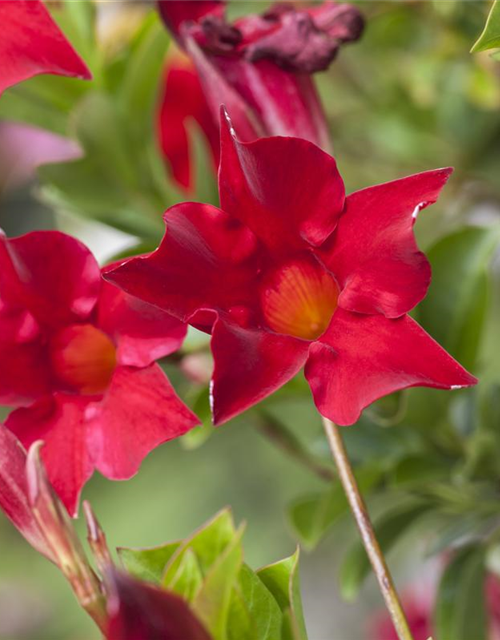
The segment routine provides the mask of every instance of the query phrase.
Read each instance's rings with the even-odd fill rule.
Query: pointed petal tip
[[[44,441],[38,440],[31,445],[27,453],[26,470],[26,475],[28,498],[29,502],[32,507],[36,504],[42,491],[47,488],[48,480],[44,466],[41,457],[41,451],[44,445]]]

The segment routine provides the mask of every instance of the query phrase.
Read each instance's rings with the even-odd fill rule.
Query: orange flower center
[[[52,338],[50,346],[51,359],[53,371],[60,382],[76,391],[86,394],[102,393],[108,386],[116,366],[116,347],[107,335],[92,325],[86,324],[84,325],[72,325],[63,329]]]
[[[290,335],[308,340],[313,340],[319,337],[327,328],[337,306],[339,291],[336,281],[329,273],[318,264],[311,260],[302,259],[287,263],[274,271],[264,282],[260,294],[262,312],[266,322],[271,329],[279,333]]]

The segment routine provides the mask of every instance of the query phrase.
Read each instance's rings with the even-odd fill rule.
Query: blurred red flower
[[[184,600],[176,594],[159,588],[154,585],[139,581],[124,573],[113,570],[108,574],[107,585],[109,591],[108,608],[109,623],[106,637],[110,640],[179,640],[210,640],[210,636]]]
[[[92,78],[90,71],[64,36],[40,0],[1,0],[0,5],[0,94],[9,87],[38,74],[46,73],[88,79]]]
[[[427,592],[426,597],[414,592],[409,592],[403,599],[403,605],[410,629],[414,640],[425,640],[436,637],[433,628],[432,619],[434,602]],[[485,590],[486,604],[489,623],[489,640],[500,640],[500,581],[494,574],[488,574],[485,584]],[[399,640],[389,615],[385,611],[377,615],[371,624],[371,629],[369,635],[369,640]],[[435,590],[431,586],[431,592]]]
[[[109,280],[138,297],[212,334],[214,365],[212,388],[214,423],[222,423],[268,396],[298,373],[303,366],[319,412],[342,426],[354,423],[367,405],[384,395],[413,385],[449,389],[472,385],[477,382],[407,314],[425,295],[430,282],[430,266],[414,241],[413,226],[419,210],[435,202],[452,170],[437,169],[366,189],[345,197],[343,184],[334,159],[309,142],[301,139],[273,137],[243,144],[237,141],[228,118],[222,120],[219,184],[221,208],[195,203],[178,204],[166,211],[167,234],[155,253],[132,260],[105,275]]]
[[[170,56],[165,67],[162,85],[161,105],[158,116],[158,133],[162,151],[169,164],[174,178],[181,187],[188,191],[193,188],[193,181],[191,155],[188,127],[191,121],[199,127],[206,137],[212,155],[215,171],[219,162],[219,137],[218,126],[212,115],[205,98],[196,70],[189,58],[180,52]]]
[[[189,56],[194,67],[179,67],[176,59],[167,65],[160,116],[160,141],[165,155],[171,164],[174,177],[184,187],[191,187],[188,140],[184,121],[190,117],[197,121],[206,135],[216,162],[218,157],[217,136],[219,107],[222,102],[228,107],[240,139],[247,141],[266,135],[289,135],[305,138],[328,150],[330,146],[328,128],[320,101],[311,74],[328,68],[342,44],[359,39],[363,29],[363,20],[358,10],[351,5],[328,2],[309,8],[298,8],[290,3],[278,3],[263,14],[246,16],[230,24],[225,17],[225,3],[217,0],[159,0],[159,8],[165,23]]]
[[[99,267],[89,250],[74,238],[56,231],[38,231],[13,239],[0,236],[0,358],[4,364],[0,371],[0,403],[16,407],[5,423],[19,438],[25,447],[37,440],[45,440],[43,457],[51,481],[70,512],[74,513],[77,508],[79,493],[95,468],[110,479],[126,479],[136,473],[144,457],[157,445],[184,433],[197,424],[198,420],[176,395],[166,376],[154,361],[177,350],[185,337],[185,325],[158,309],[134,299],[103,281]]]

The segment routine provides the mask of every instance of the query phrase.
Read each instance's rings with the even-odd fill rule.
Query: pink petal
[[[298,373],[306,361],[309,348],[308,342],[289,336],[281,335],[255,328],[244,328],[226,319],[219,319],[214,326],[211,346],[214,359],[214,371],[212,380],[213,412],[214,424],[220,424],[228,420],[259,402],[281,387]]]
[[[339,299],[340,306],[348,310],[367,314],[382,313],[388,317],[397,317],[412,309],[425,295],[431,279],[430,267],[424,254],[419,251],[414,237],[413,228],[417,214],[420,210],[436,201],[453,169],[440,169],[419,174],[359,191],[347,197],[345,211],[340,220],[336,233],[319,252],[326,266],[332,271],[343,290]]]
[[[193,189],[193,177],[192,157],[187,127],[193,119],[205,135],[210,147],[215,171],[219,162],[219,139],[218,114],[214,117],[210,110],[204,95],[198,75],[191,61],[185,56],[180,55],[169,59],[166,66],[162,86],[162,95],[158,118],[158,132],[161,148],[166,159],[170,165],[173,176],[182,187],[189,191]]]
[[[66,39],[40,0],[1,0],[0,5],[0,23],[2,27],[0,42],[0,94],[8,87],[38,74],[46,73],[90,79],[92,74]]]
[[[152,254],[130,260],[114,270],[105,273],[105,278],[127,292],[168,312],[183,321],[187,321],[198,309],[227,309],[232,306],[249,305],[255,300],[256,277],[257,267],[255,254],[256,242],[254,235],[226,213],[212,206],[194,203],[184,203],[170,208],[166,213],[167,231],[159,248]]]
[[[423,386],[444,389],[467,387],[477,383],[477,379],[470,374],[441,347],[413,320],[408,315],[394,320],[380,315],[369,316],[354,314],[339,308],[333,318],[329,328],[319,341],[311,345],[309,358],[306,365],[305,374],[311,388],[316,406],[321,414],[340,425],[350,425],[357,421],[363,409],[379,398],[402,389],[415,386]]]
[[[124,573],[113,571],[108,577],[110,595],[108,599],[108,607],[109,625],[106,636],[110,640],[211,640],[209,635],[190,609],[188,605],[180,596],[144,582],[139,581]]]
[[[89,420],[88,445],[95,467],[108,478],[117,480],[130,478],[137,472],[144,458],[158,445],[184,434],[199,423],[198,419],[183,403],[176,394],[166,376],[158,365],[152,365],[143,369],[128,367],[118,367],[103,400],[89,408],[88,414]]]
[[[159,309],[125,293],[116,287],[103,281],[97,308],[97,325],[114,340],[117,345],[117,359],[120,364],[140,367],[147,366],[156,360],[177,351],[181,346],[186,334],[187,329],[186,325]]]
[[[76,141],[30,125],[12,122],[0,122],[0,167],[3,185],[7,188],[18,188],[27,181],[34,179],[37,167],[44,164],[66,162],[82,157],[83,151]]]
[[[27,491],[26,474],[26,452],[15,436],[4,426],[0,425],[0,506],[2,510],[29,543],[33,547],[54,562],[53,555],[48,546],[30,508]]]
[[[87,446],[87,431],[86,418],[90,397],[83,397],[58,393],[51,397],[40,401],[28,408],[19,409],[11,413],[6,422],[6,426],[15,433],[26,448],[39,439],[45,442],[42,452],[42,457],[50,481],[71,515],[77,515],[79,495],[84,485],[92,475],[93,469]]]
[[[35,231],[9,240],[0,233],[0,300],[5,303],[29,310],[40,324],[52,327],[71,323],[87,318],[96,303],[101,281],[99,266],[89,250],[75,238],[57,231]]]
[[[219,173],[219,187],[221,208],[246,225],[275,253],[290,254],[322,243],[335,228],[344,204],[344,186],[337,169],[335,160],[310,142],[294,138],[264,138],[251,143],[241,143],[236,140],[229,118],[222,113],[221,120],[221,163]]]

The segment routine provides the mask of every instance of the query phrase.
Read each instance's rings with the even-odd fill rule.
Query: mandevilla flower
[[[6,426],[15,433],[26,447],[36,440],[45,440],[43,456],[51,481],[70,512],[76,511],[79,493],[95,468],[110,479],[126,479],[136,473],[144,457],[157,445],[184,433],[197,424],[197,418],[180,400],[161,369],[154,361],[177,350],[185,337],[186,326],[163,312],[128,296],[103,281],[98,264],[88,249],[74,238],[56,231],[39,231],[12,239],[0,237],[0,403],[17,407],[7,418]]]
[[[87,79],[91,79],[91,73],[66,39],[40,0],[1,0],[0,5],[0,94],[10,86],[39,74],[46,73]]]
[[[228,118],[222,117],[221,158],[219,177],[220,209],[207,204],[183,203],[170,208],[165,215],[168,231],[156,252],[132,260],[106,274],[106,278],[132,294],[212,334],[211,346],[214,358],[212,389],[214,423],[221,423],[257,403],[294,377],[304,367],[319,413],[341,425],[353,424],[366,406],[382,396],[407,387],[420,386],[450,389],[476,384],[477,380],[459,365],[407,313],[425,296],[430,280],[430,265],[417,247],[412,229],[419,210],[435,202],[451,171],[447,168],[430,171],[356,192],[347,197],[334,159],[311,143],[302,139],[273,137],[245,144],[237,141]]]
[[[191,156],[187,126],[190,119],[198,125],[208,141],[214,164],[217,168],[219,160],[219,138],[218,127],[208,107],[197,73],[190,59],[179,51],[170,56],[167,61],[162,82],[162,90],[161,103],[158,115],[158,132],[161,149],[170,166],[173,177],[181,187],[188,191],[192,189],[193,183]]]
[[[363,29],[363,21],[357,9],[349,5],[326,2],[318,6],[298,8],[290,3],[278,3],[262,15],[250,15],[230,24],[224,19],[225,3],[217,0],[206,0],[195,2],[188,0],[159,0],[159,8],[165,23],[191,58],[197,70],[216,124],[220,103],[225,103],[231,113],[239,138],[248,141],[264,135],[296,135],[314,142],[325,149],[329,148],[328,128],[311,74],[328,68],[342,44],[358,39]]]

